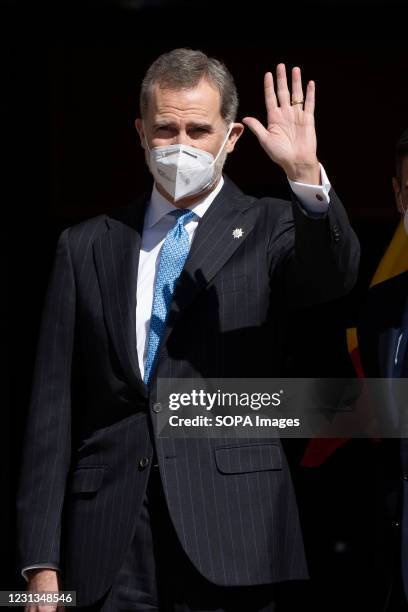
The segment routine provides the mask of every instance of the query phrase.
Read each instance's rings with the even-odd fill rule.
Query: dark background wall
[[[254,0],[242,4],[209,0],[85,2],[1,2],[0,31],[3,46],[1,74],[3,89],[0,105],[5,156],[1,230],[10,309],[3,304],[3,338],[10,339],[5,352],[10,375],[5,383],[4,425],[3,462],[5,482],[4,518],[1,531],[4,590],[20,586],[14,564],[14,493],[42,302],[58,233],[67,226],[125,203],[149,187],[150,180],[132,122],[138,113],[139,84],[146,68],[162,52],[181,46],[198,48],[225,61],[234,75],[240,94],[240,117],[250,115],[265,119],[262,75],[280,62],[301,66],[305,80],[314,79],[317,85],[316,119],[319,157],[345,205],[363,247],[360,278],[350,297],[299,314],[293,321],[292,338],[304,376],[341,376],[351,374],[343,328],[354,323],[371,275],[398,222],[391,186],[396,138],[408,124],[408,59],[406,2],[387,0],[334,0],[277,2]],[[317,471],[299,471],[299,494],[304,500],[304,517],[310,540],[311,564],[321,584],[341,590],[341,583],[371,577],[367,568],[375,523],[372,465],[376,451],[368,440],[349,443]],[[248,129],[226,167],[227,174],[245,191],[254,195],[271,194],[286,197],[289,189],[282,171],[271,163]]]

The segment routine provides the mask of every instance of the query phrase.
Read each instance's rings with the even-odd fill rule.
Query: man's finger
[[[298,102],[303,101],[303,91],[302,84],[301,75],[301,71],[299,67],[294,67],[292,70],[292,91],[291,102]],[[303,110],[303,102],[300,104],[296,104],[296,108],[299,110]]]
[[[315,105],[315,82],[310,80],[307,86],[305,103],[304,110],[306,112],[312,114],[314,113]]]
[[[277,96],[281,107],[290,105],[290,96],[287,84],[286,71],[285,65],[282,63],[277,65]]]
[[[268,125],[272,122],[271,116],[273,111],[278,107],[277,99],[275,92],[273,76],[271,72],[266,72],[264,79],[264,87],[265,103],[267,111],[267,115]]]
[[[260,142],[263,142],[268,133],[264,126],[256,119],[252,117],[247,117],[242,120],[245,125],[255,134]]]

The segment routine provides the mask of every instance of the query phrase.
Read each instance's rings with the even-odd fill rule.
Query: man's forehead
[[[156,85],[153,90],[149,106],[149,110],[154,119],[161,117],[171,117],[183,119],[187,118],[200,120],[204,118],[208,120],[214,121],[220,118],[221,114],[221,101],[219,91],[206,80],[202,79],[195,87],[187,88],[172,88]]]

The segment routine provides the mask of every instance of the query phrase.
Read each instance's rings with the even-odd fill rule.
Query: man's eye
[[[208,129],[206,128],[201,127],[198,127],[190,129],[191,133],[201,134],[205,134],[208,133]]]

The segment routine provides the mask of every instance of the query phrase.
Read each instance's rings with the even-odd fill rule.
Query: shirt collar
[[[158,191],[155,182],[146,212],[145,225],[147,228],[151,228],[169,213],[177,209],[177,207],[172,204],[163,196]],[[188,209],[193,211],[201,219],[207,210],[224,185],[224,180],[221,175],[221,179],[215,188],[201,200],[189,206]]]

